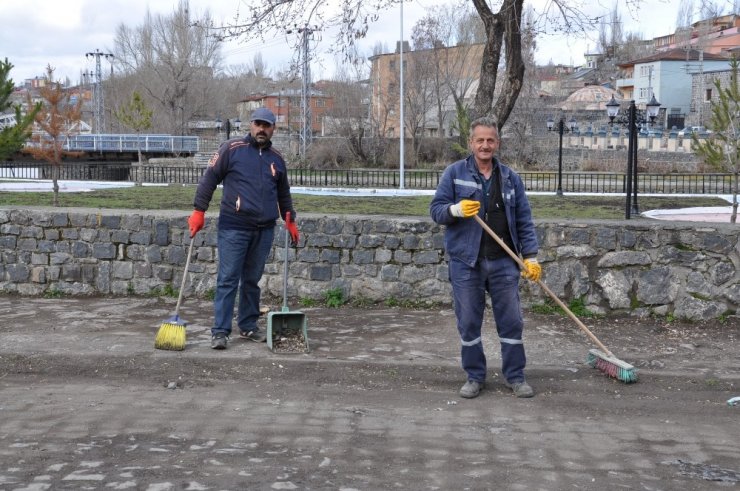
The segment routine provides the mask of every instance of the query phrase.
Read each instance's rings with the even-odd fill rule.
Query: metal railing
[[[199,137],[191,136],[116,134],[80,134],[67,137],[63,146],[65,150],[79,152],[104,152],[108,153],[123,152],[141,152],[149,154],[156,153],[169,154],[173,153],[190,154],[198,152],[200,146]],[[38,146],[37,142],[29,141],[26,146]]]
[[[155,183],[197,184],[205,170],[205,166],[181,166],[137,165],[114,163],[65,163],[59,167],[58,179],[73,180],[121,181]],[[288,169],[291,186],[338,188],[400,188],[400,173],[396,170],[358,169],[334,170]],[[733,175],[722,173],[688,174],[657,174],[639,173],[638,178],[638,189],[640,193],[662,194],[732,194]],[[626,176],[622,173],[588,172],[563,172],[562,177],[562,188],[564,193],[624,193],[626,188]],[[26,162],[22,163],[0,163],[0,179],[52,179],[52,165],[47,163]],[[435,190],[444,171],[439,170],[406,170],[404,174],[404,189]],[[556,192],[558,172],[519,172],[527,190],[538,192]]]

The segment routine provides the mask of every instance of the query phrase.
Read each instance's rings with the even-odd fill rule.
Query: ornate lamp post
[[[636,215],[640,213],[637,200],[638,194],[637,188],[638,180],[637,149],[637,126],[638,112],[636,108],[635,101],[631,99],[628,109],[627,117],[628,137],[628,159],[627,164],[626,187],[625,219],[630,219],[632,214]],[[660,105],[653,95],[650,101],[646,106],[647,115],[652,123],[659,112]],[[606,105],[610,123],[613,124],[615,119],[619,113],[620,105],[612,96],[611,100]],[[643,114],[641,119],[645,120]]]
[[[561,116],[558,122],[557,128],[559,136],[558,170],[558,177],[556,195],[558,196],[562,196],[562,159],[563,135],[565,131],[574,131],[577,124],[573,116],[568,123],[568,127],[566,128],[564,116]],[[555,124],[553,119],[550,116],[546,122],[548,131],[552,131]]]

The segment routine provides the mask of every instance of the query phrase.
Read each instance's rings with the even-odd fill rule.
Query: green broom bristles
[[[596,368],[609,376],[626,383],[630,383],[637,382],[638,378],[637,371],[634,366],[617,358],[609,356],[596,349],[591,349],[589,352],[587,362],[591,367]]]
[[[165,322],[160,326],[155,339],[155,349],[172,350],[184,350],[186,342],[186,325],[170,322]]]

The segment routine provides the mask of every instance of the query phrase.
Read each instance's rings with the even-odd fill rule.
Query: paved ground
[[[516,400],[500,382],[497,372],[499,358],[488,335],[489,383],[479,399],[462,400],[456,394],[464,379],[458,364],[459,343],[449,309],[418,311],[399,309],[306,309],[311,352],[277,355],[261,344],[235,339],[224,353],[209,349],[210,303],[187,299],[180,313],[190,321],[187,348],[181,352],[154,350],[156,328],[174,310],[174,299],[86,298],[45,299],[4,296],[0,304],[0,490],[88,489],[187,490],[218,489],[446,489],[597,489],[696,490],[740,487],[740,406],[729,406],[727,400],[740,394],[740,322],[734,317],[723,324],[689,325],[646,319],[615,318],[585,321],[614,353],[640,368],[640,382],[627,386],[583,364],[589,341],[568,318],[527,314],[525,339],[529,360],[528,377],[538,394],[531,400]]]

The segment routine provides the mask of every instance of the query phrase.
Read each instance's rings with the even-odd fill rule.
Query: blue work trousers
[[[493,313],[501,348],[503,377],[510,383],[523,381],[526,362],[525,352],[522,340],[523,324],[518,287],[520,276],[518,265],[509,257],[497,259],[479,259],[475,267],[471,267],[460,261],[452,260],[449,265],[449,274],[452,287],[457,326],[461,339],[461,363],[470,381],[485,382],[487,369],[481,334],[486,304],[486,292],[490,295],[493,309]]]
[[[218,230],[218,251],[219,261],[214,306],[214,326],[211,331],[213,335],[220,333],[231,334],[236,294],[239,290],[239,299],[237,325],[243,333],[256,329],[259,315],[260,290],[259,283],[264,271],[265,264],[271,250],[274,234],[274,226],[255,230]]]

